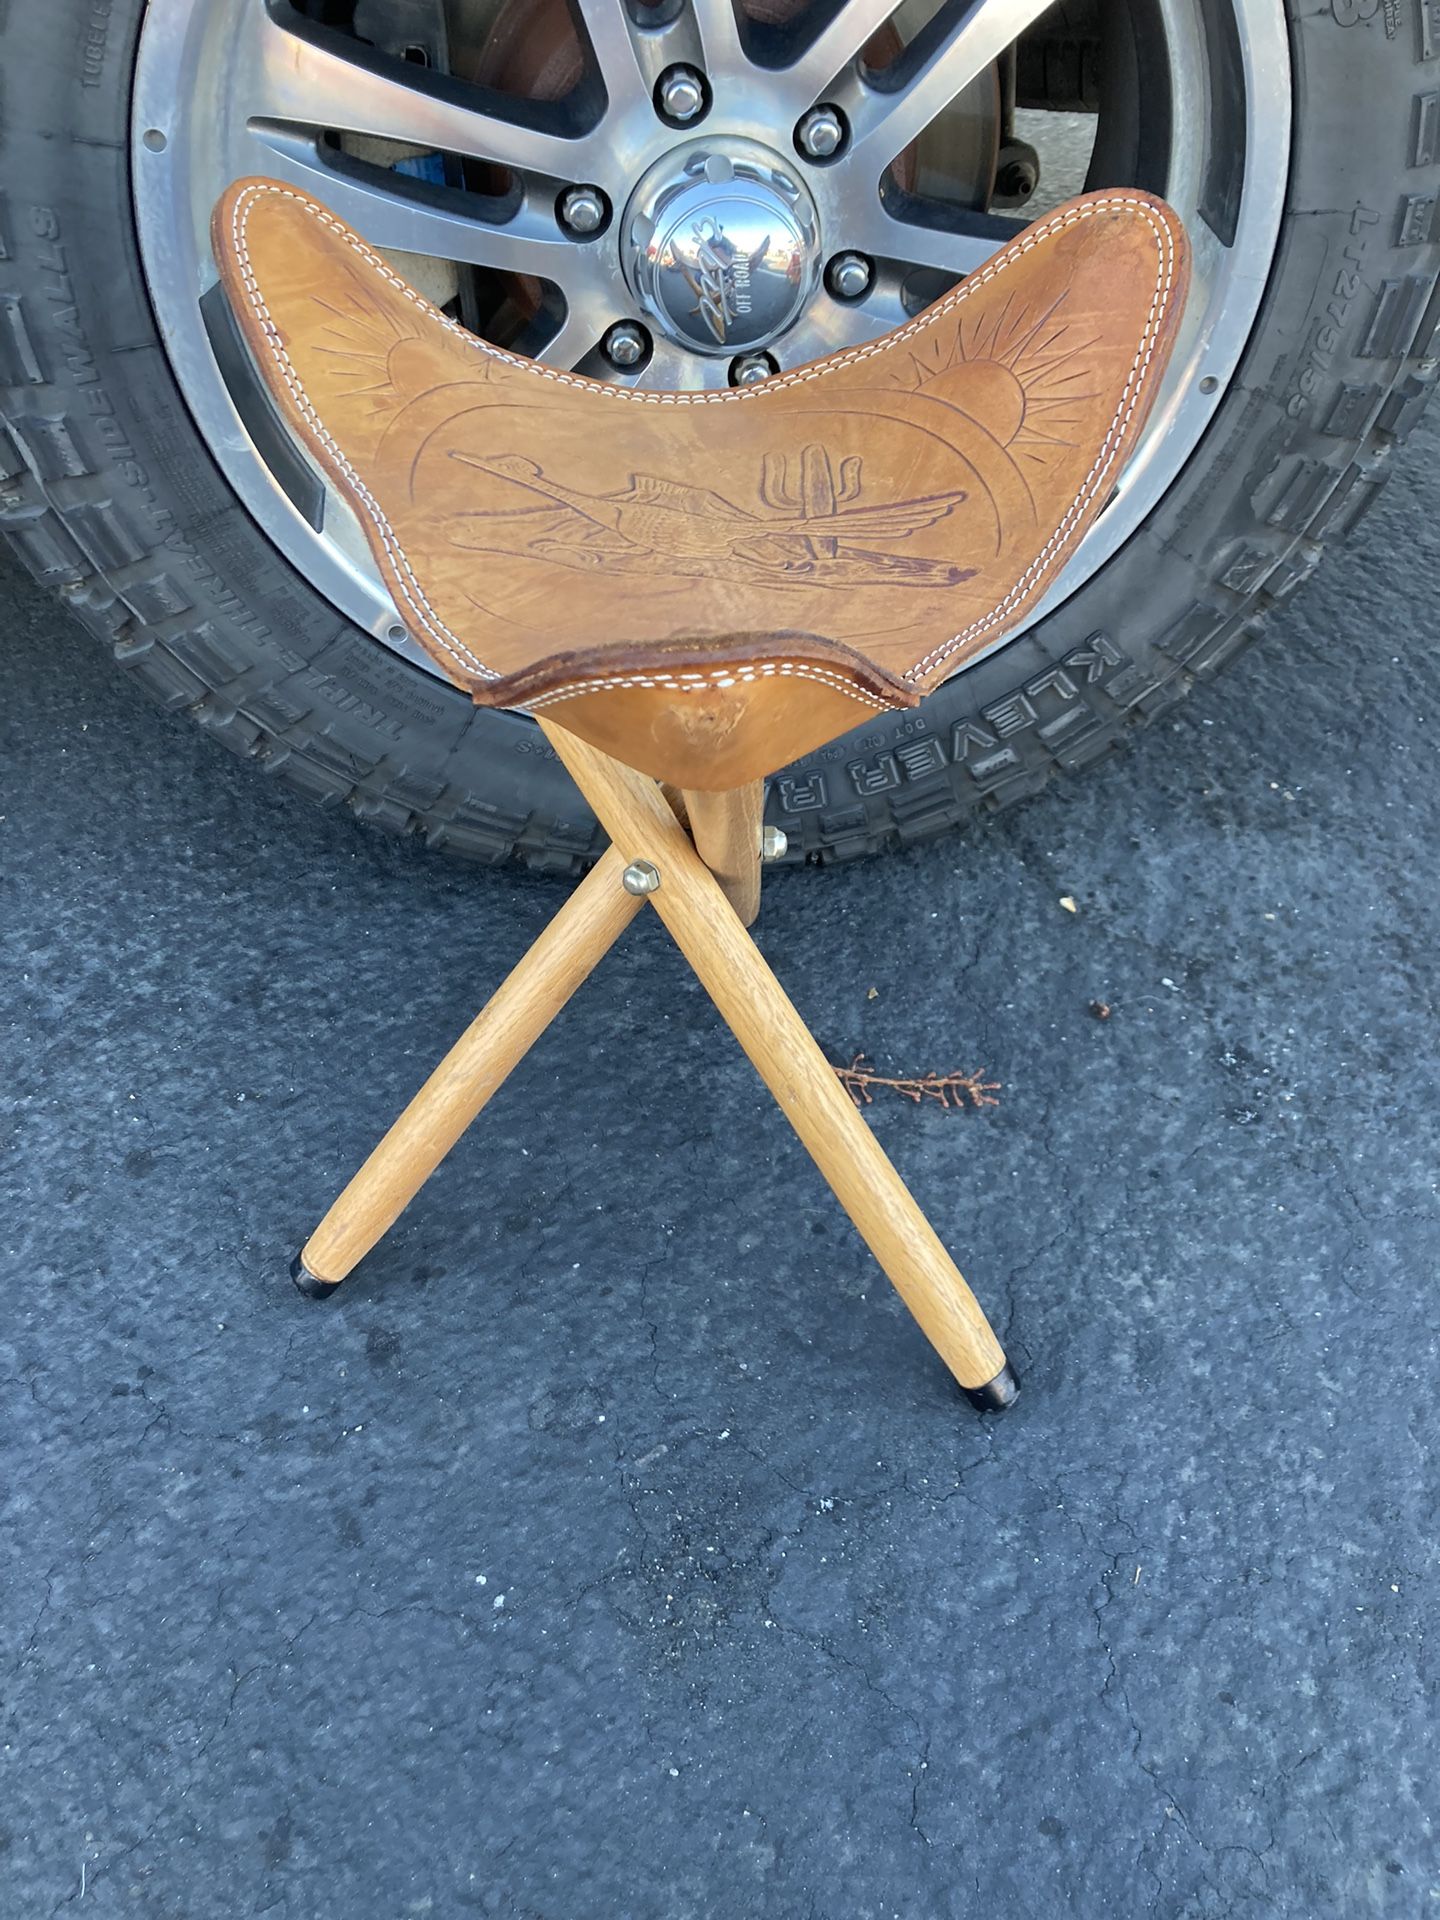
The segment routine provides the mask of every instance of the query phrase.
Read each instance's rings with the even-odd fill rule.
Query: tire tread
[[[1264,613],[1293,594],[1333,544],[1353,534],[1383,488],[1397,447],[1413,432],[1436,386],[1440,319],[1440,254],[1432,238],[1440,181],[1440,113],[1435,61],[1421,52],[1422,89],[1396,47],[1341,37],[1333,19],[1307,17],[1295,30],[1312,36],[1311,84],[1345,88],[1352,47],[1373,64],[1375,94],[1404,105],[1406,131],[1389,173],[1392,215],[1375,217],[1377,267],[1345,321],[1332,375],[1306,418],[1284,430],[1242,411],[1264,397],[1234,393],[1235,498],[1189,566],[1193,597],[1136,644],[1110,645],[1103,574],[1072,603],[1102,613],[1061,609],[1070,622],[1050,652],[1026,635],[927,701],[918,733],[877,725],[795,766],[772,782],[767,815],[787,830],[791,861],[847,859],[924,840],[973,815],[1007,806],[1092,763],[1227,665],[1251,643]],[[599,830],[544,761],[481,751],[505,716],[482,716],[393,656],[354,672],[353,635],[276,556],[261,561],[257,534],[237,584],[197,576],[183,543],[151,539],[130,507],[125,462],[107,439],[72,353],[15,248],[21,170],[5,165],[11,200],[0,239],[0,527],[31,576],[57,595],[162,707],[185,712],[222,744],[313,801],[483,865],[518,859],[543,870],[576,872],[600,850]],[[184,538],[201,548],[234,504],[217,473],[193,454],[177,496]],[[78,202],[99,231],[125,158],[96,139],[74,164]],[[139,269],[121,246],[113,356],[157,341],[135,339]],[[56,66],[53,97],[33,112],[59,126],[82,108],[74,77]],[[54,0],[21,30],[36,37],[59,35],[79,0]],[[173,399],[156,445],[193,430]],[[1136,540],[1168,552],[1159,510]],[[1134,588],[1107,589],[1117,633]],[[377,725],[354,713],[371,681]],[[54,149],[40,143],[32,167],[50,167]],[[138,19],[137,0],[119,0],[117,16]],[[1298,203],[1339,209],[1340,198]]]

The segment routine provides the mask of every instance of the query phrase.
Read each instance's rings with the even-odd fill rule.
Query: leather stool
[[[1183,232],[1167,207],[1136,189],[1086,195],[1048,215],[914,321],[885,338],[736,391],[665,393],[590,380],[492,348],[444,317],[329,211],[281,182],[236,183],[213,213],[214,257],[250,352],[280,411],[358,518],[408,632],[478,704],[529,711],[605,827],[612,844],[386,1135],[310,1237],[292,1272],[306,1294],[328,1297],[383,1234],[643,904],[653,905],[921,1327],[970,1399],[984,1411],[1010,1405],[1019,1385],[978,1303],[744,929],[760,904],[763,778],[877,715],[917,707],[925,692],[1023,620],[1104,506],[1152,405],[1183,309],[1189,257]]]

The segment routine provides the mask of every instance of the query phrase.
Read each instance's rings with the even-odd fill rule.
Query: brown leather
[[[1135,189],[1084,196],[1046,217],[915,321],[881,340],[734,392],[665,394],[597,383],[490,348],[438,313],[328,211],[286,185],[258,179],[233,185],[214,210],[214,255],[257,365],[290,423],[359,516],[403,620],[448,675],[483,704],[540,711],[631,765],[680,786],[718,791],[764,775],[879,712],[905,707],[1025,617],[1105,503],[1151,405],[1183,309],[1189,250],[1171,210]]]

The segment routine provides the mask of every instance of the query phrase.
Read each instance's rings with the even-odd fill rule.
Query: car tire
[[[484,711],[346,621],[293,570],[247,515],[194,427],[172,374],[141,271],[128,177],[129,92],[142,0],[57,0],[7,13],[0,79],[0,522],[26,565],[156,697],[312,800],[475,859],[576,871],[596,855],[601,833],[538,730],[522,716]],[[908,843],[1015,800],[1094,760],[1235,657],[1266,610],[1289,595],[1363,515],[1434,386],[1440,317],[1435,236],[1440,175],[1440,9],[1421,0],[1418,19],[1391,0],[1337,0],[1291,19],[1295,135],[1287,207],[1261,313],[1234,382],[1189,464],[1134,539],[1054,612],[935,692],[917,712],[878,720],[788,769],[771,782],[766,817],[787,832],[790,860],[820,863]]]

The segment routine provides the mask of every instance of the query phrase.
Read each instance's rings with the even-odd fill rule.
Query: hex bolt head
[[[788,837],[783,830],[772,825],[766,825],[763,830],[762,839],[762,858],[767,861],[777,860],[783,857],[788,849]]]
[[[859,252],[845,252],[836,256],[831,262],[827,271],[827,283],[832,293],[844,299],[857,299],[867,292],[873,279],[873,269],[870,261]]]
[[[627,892],[635,896],[646,896],[657,891],[661,884],[661,874],[652,862],[642,860],[628,864],[622,875],[622,885]]]
[[[836,153],[845,139],[846,123],[838,109],[827,104],[812,109],[801,118],[796,130],[796,142],[802,152],[814,159],[828,159]]]
[[[627,370],[635,367],[644,359],[649,347],[649,337],[644,328],[633,321],[616,322],[607,332],[602,343],[602,350],[611,363],[618,368]]]
[[[702,77],[693,67],[678,65],[667,70],[661,77],[656,90],[656,102],[662,114],[675,122],[688,123],[700,116],[705,107],[705,89]]]
[[[730,384],[734,387],[746,387],[755,385],[769,378],[778,371],[777,363],[768,353],[756,352],[739,356],[732,362],[729,373]]]
[[[570,189],[561,198],[559,209],[560,217],[567,229],[578,235],[590,235],[600,229],[607,217],[608,207],[604,194],[594,186],[579,186]]]

